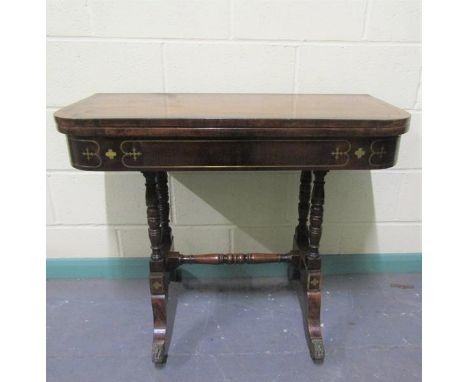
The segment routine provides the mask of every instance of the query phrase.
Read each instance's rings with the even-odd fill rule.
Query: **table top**
[[[369,95],[301,94],[199,94],[192,93],[180,94],[149,94],[127,93],[117,94],[103,93],[94,95],[57,111],[55,117],[59,131],[70,136],[85,137],[124,137],[181,139],[188,138],[220,139],[303,138],[328,137],[393,137],[405,133],[408,128],[410,116],[407,112]]]

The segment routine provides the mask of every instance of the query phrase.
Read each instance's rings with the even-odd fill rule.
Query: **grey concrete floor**
[[[312,381],[382,381],[401,382],[421,380],[421,274],[370,274],[361,275],[325,276],[322,305],[322,317],[326,356],[324,363],[320,365],[314,364],[310,359],[304,332],[303,319],[297,284],[282,279],[192,280],[170,284],[169,316],[174,317],[167,363],[161,368],[155,368],[151,362],[152,316],[149,300],[148,284],[146,280],[51,280],[47,282],[47,381],[52,382],[93,381],[106,382],[169,381],[178,382],[215,381],[270,382],[287,380],[291,382]]]

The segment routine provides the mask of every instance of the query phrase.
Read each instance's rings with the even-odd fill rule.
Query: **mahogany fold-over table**
[[[149,262],[151,299],[154,321],[153,348],[153,363],[163,363],[166,359],[166,306],[169,281],[177,281],[181,275],[175,270],[182,264],[225,264],[289,262],[289,278],[302,280],[307,304],[305,322],[307,338],[312,358],[317,361],[323,360],[324,352],[320,319],[321,293],[321,258],[319,254],[324,200],[324,178],[329,170],[372,170],[388,168],[394,165],[397,155],[399,136],[407,131],[410,117],[408,113],[368,95],[277,95],[255,94],[97,94],[55,112],[55,118],[59,131],[67,135],[71,162],[76,169],[92,171],[141,171],[146,181],[146,197],[148,229],[151,246],[151,257]],[[298,211],[298,224],[295,230],[293,249],[287,254],[254,253],[185,255],[173,251],[173,239],[169,222],[169,207],[167,171],[226,170],[301,170]],[[311,191],[312,172],[314,185]]]

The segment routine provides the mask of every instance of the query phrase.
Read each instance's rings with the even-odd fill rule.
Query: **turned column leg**
[[[309,247],[308,217],[309,215],[311,192],[311,180],[312,176],[310,170],[304,170],[301,172],[299,193],[298,214],[298,224],[295,229],[293,244],[293,249],[295,250],[306,251]],[[300,278],[300,264],[294,262],[288,265],[288,276],[290,280],[296,280]]]
[[[143,172],[146,180],[146,199],[147,211],[148,231],[151,244],[150,275],[149,279],[154,326],[153,336],[152,359],[155,364],[159,364],[164,363],[167,357],[166,352],[166,333],[167,329],[166,310],[167,295],[169,280],[166,270],[166,257],[172,242],[171,231],[169,224],[169,207],[167,185],[167,174],[160,172]]]
[[[310,214],[309,237],[309,248],[305,254],[304,258],[305,278],[305,288],[307,295],[307,324],[310,343],[310,350],[312,358],[317,361],[322,361],[325,355],[321,330],[320,312],[321,302],[321,285],[322,281],[321,272],[321,260],[319,252],[319,247],[322,231],[324,196],[324,177],[328,171],[314,171],[314,183],[312,195]]]
[[[298,209],[298,224],[295,230],[294,243],[294,249],[307,250],[309,246],[309,235],[307,223],[309,213],[311,193],[311,171],[302,171],[300,179],[300,187]]]
[[[169,200],[168,183],[168,179],[167,172],[156,172],[156,189],[161,225],[161,242],[165,250],[169,251],[172,244],[172,232],[171,228],[169,224]]]

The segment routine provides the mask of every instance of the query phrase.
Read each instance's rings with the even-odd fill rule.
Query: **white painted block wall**
[[[326,254],[384,253],[409,253],[421,251],[421,102],[420,98],[421,46],[421,2],[416,0],[53,0],[47,0],[47,256],[51,258],[89,257],[141,257],[149,254],[145,217],[143,177],[137,173],[88,173],[74,170],[69,164],[65,138],[56,131],[52,115],[59,108],[97,92],[220,92],[299,93],[369,93],[405,109],[412,114],[411,131],[403,137],[397,166],[389,170],[365,172],[331,172],[326,185],[325,219],[322,252]],[[286,251],[290,249],[295,225],[299,174],[295,172],[273,173],[246,173],[174,173],[170,176],[171,218],[174,229],[176,249],[185,253],[223,251]]]

